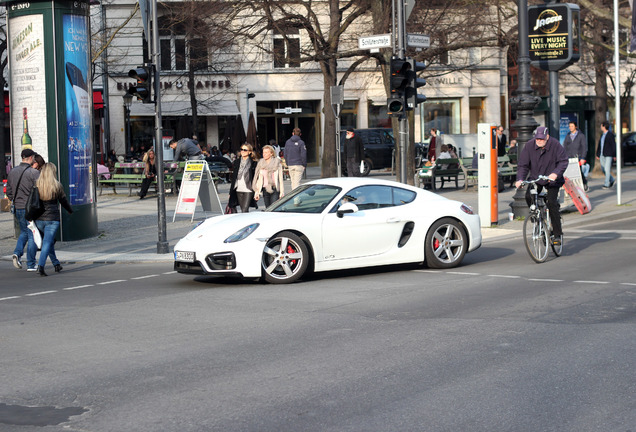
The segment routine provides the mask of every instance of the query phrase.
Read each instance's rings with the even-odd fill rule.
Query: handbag
[[[236,213],[236,211],[235,207],[231,207],[228,203],[228,205],[226,205],[225,212],[224,214],[232,214]]]
[[[38,187],[34,186],[29,195],[27,199],[25,210],[25,219],[29,221],[33,221],[39,218],[45,212],[44,204],[40,197]]]

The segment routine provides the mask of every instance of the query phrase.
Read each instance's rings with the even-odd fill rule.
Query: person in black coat
[[[344,145],[343,153],[346,163],[348,177],[361,177],[360,167],[360,163],[364,156],[364,146],[361,138],[355,134],[354,129],[348,128],[346,134],[346,139]]]
[[[602,133],[596,153],[596,158],[600,160],[601,167],[605,175],[605,179],[603,188],[606,189],[611,188],[614,184],[615,180],[611,174],[612,163],[616,160],[616,143],[614,134],[609,129],[609,123],[605,120],[601,125],[601,129]]]
[[[259,208],[254,198],[254,192],[252,186],[257,163],[257,159],[253,152],[252,144],[244,143],[240,150],[241,156],[233,162],[228,207],[234,208],[239,205],[243,213],[249,212],[250,207]]]

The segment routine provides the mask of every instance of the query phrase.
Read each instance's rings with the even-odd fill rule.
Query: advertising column
[[[11,133],[12,160],[19,160],[22,149],[31,148],[46,160],[57,165],[59,179],[74,210],[72,215],[62,212],[60,239],[64,241],[75,240],[91,237],[97,234],[94,175],[93,115],[90,60],[89,3],[83,0],[27,1],[0,1],[8,10],[8,26]]]

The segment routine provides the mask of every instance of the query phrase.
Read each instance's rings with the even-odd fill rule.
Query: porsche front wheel
[[[281,232],[268,240],[262,255],[262,264],[263,276],[267,282],[279,284],[294,282],[303,276],[308,267],[309,253],[308,247],[302,239],[295,234],[290,232]]]
[[[467,235],[460,223],[453,219],[449,218],[443,218],[434,223],[431,227],[426,237],[425,250],[425,257],[428,267],[433,268],[451,268],[460,264],[466,254],[467,246]]]

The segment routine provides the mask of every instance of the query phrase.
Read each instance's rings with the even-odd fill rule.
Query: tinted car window
[[[393,188],[393,204],[397,206],[405,204],[412,202],[415,198],[416,194],[415,192],[400,188]]]

